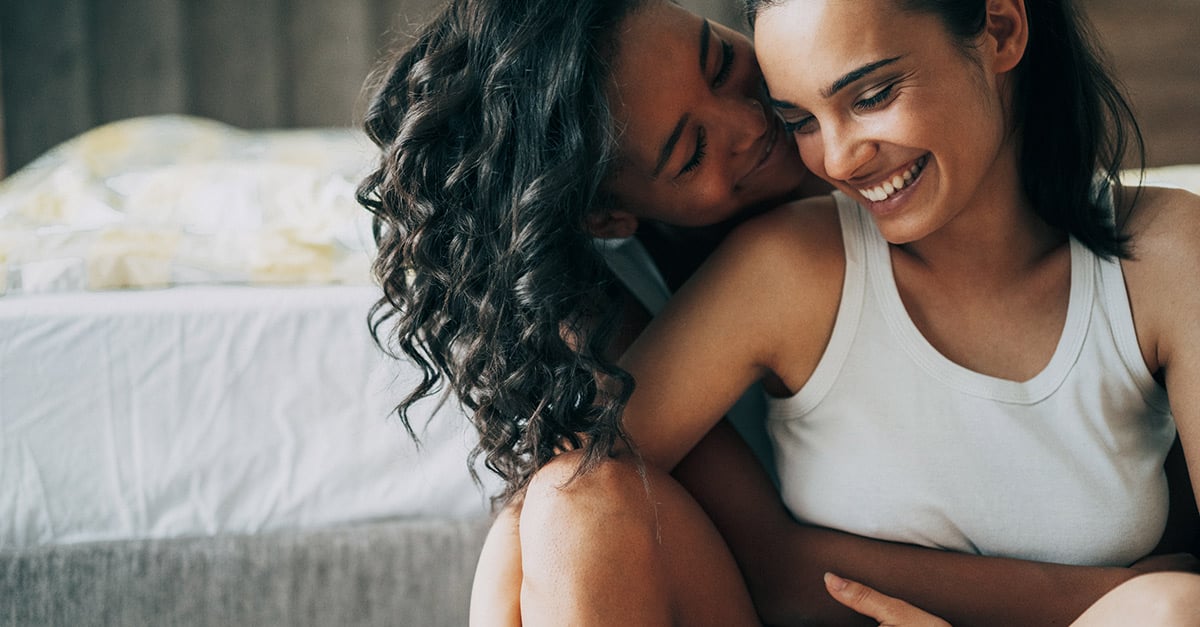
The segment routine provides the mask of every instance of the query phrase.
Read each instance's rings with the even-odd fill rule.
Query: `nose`
[[[820,131],[822,135],[821,144],[823,152],[823,167],[829,178],[840,180],[851,180],[855,174],[878,153],[878,144],[862,136],[853,125],[826,125]]]
[[[756,146],[768,129],[768,115],[764,106],[758,99],[741,97],[735,107],[731,107],[733,115],[728,121],[731,126],[731,149],[733,153],[738,154],[751,150]]]

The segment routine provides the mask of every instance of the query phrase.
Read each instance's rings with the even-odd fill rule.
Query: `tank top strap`
[[[1097,282],[1099,286],[1099,304],[1104,310],[1116,349],[1132,380],[1141,392],[1146,402],[1158,411],[1170,412],[1166,391],[1155,379],[1144,361],[1137,335],[1120,259],[1098,259],[1097,270]]]
[[[845,271],[840,301],[833,331],[825,351],[809,379],[797,393],[782,403],[772,403],[770,410],[770,419],[792,419],[808,413],[824,398],[837,380],[855,339],[864,307],[867,280],[866,249],[869,219],[862,215],[857,203],[842,193],[834,191],[832,195],[837,206],[842,234],[845,259]]]

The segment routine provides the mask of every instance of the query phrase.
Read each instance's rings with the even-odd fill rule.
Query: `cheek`
[[[823,146],[819,132],[804,134],[792,133],[792,140],[798,151],[802,163],[805,168],[823,178],[829,179],[823,167]]]

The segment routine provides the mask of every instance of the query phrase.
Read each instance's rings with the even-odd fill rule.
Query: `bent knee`
[[[1129,583],[1137,582],[1140,595],[1144,597],[1145,609],[1148,618],[1144,624],[1166,626],[1194,626],[1200,624],[1200,575],[1177,572],[1161,572],[1139,576]]]
[[[651,496],[654,486],[663,484],[666,475],[641,466],[631,457],[604,458],[586,471],[580,471],[584,458],[580,451],[571,451],[557,456],[538,471],[531,480],[524,497],[520,521],[522,532],[535,529],[540,534],[568,524],[573,527],[595,524],[601,521],[611,525],[615,520],[627,522],[641,521],[653,511],[654,502]]]
[[[637,579],[637,588],[665,595],[661,573],[662,558],[653,503],[641,472],[632,460],[606,459],[587,471],[576,475],[582,461],[581,455],[571,451],[558,456],[535,474],[526,491],[520,516],[520,540],[523,571],[522,606],[525,617],[548,616],[613,603],[608,594]]]
[[[1075,627],[1085,627],[1115,625],[1143,625],[1159,627],[1177,627],[1200,625],[1200,575],[1177,572],[1157,572],[1137,576],[1114,589],[1104,596],[1075,623]]]

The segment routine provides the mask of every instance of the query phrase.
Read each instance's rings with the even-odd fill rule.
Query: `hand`
[[[1143,558],[1130,566],[1131,570],[1141,573],[1146,573],[1166,571],[1179,571],[1193,573],[1200,573],[1200,561],[1190,553],[1171,553],[1173,554],[1151,555]]]
[[[950,627],[949,623],[933,615],[923,611],[903,601],[883,594],[865,585],[842,578],[827,572],[824,578],[826,587],[833,598],[854,611],[879,621],[880,627]]]

